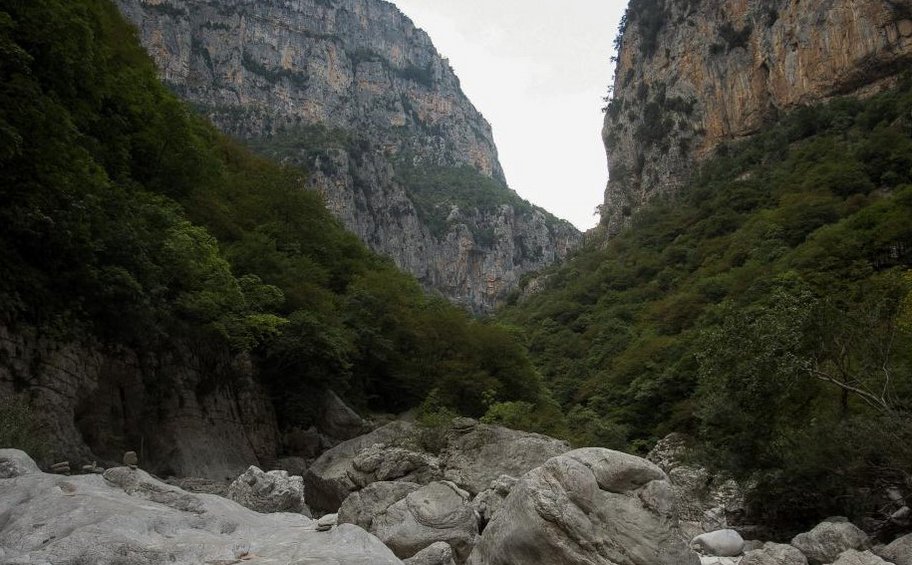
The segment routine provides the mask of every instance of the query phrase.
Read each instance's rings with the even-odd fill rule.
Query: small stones
[[[51,472],[54,474],[70,475],[71,471],[69,461],[63,461],[51,465]]]
[[[89,474],[102,474],[105,469],[98,466],[96,461],[93,461],[92,464],[82,466],[82,472]]]
[[[132,469],[136,469],[138,465],[138,457],[135,451],[127,451],[124,455],[123,460],[123,464],[130,467]]]

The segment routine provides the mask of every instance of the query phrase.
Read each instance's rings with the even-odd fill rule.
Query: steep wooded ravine
[[[477,312],[490,312],[524,275],[560,260],[578,243],[580,235],[571,225],[524,201],[506,186],[489,125],[465,96],[449,63],[438,54],[429,37],[391,4],[382,0],[211,1],[205,0],[117,0],[124,14],[138,26],[143,42],[161,70],[162,78],[175,92],[198,107],[225,132],[251,141],[261,152],[308,168],[310,186],[324,195],[331,211],[372,249],[391,258],[428,288]]]

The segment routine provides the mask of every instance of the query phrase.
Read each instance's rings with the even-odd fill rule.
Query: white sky
[[[492,125],[502,165],[511,188],[530,201],[585,230],[598,224],[595,207],[601,203],[608,174],[601,134],[603,98],[607,93],[613,72],[612,45],[627,0],[392,0],[405,14],[430,35],[439,52],[448,59],[460,79],[464,92]]]

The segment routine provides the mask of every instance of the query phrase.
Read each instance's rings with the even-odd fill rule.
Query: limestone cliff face
[[[0,398],[10,398],[15,394],[26,395],[47,449],[44,464],[66,460],[76,467],[96,461],[103,466],[120,463],[125,450],[140,452],[142,468],[161,475],[203,477],[215,480],[233,479],[249,465],[274,462],[280,441],[271,400],[253,377],[254,369],[244,357],[233,358],[223,351],[192,351],[189,344],[170,353],[145,356],[127,348],[112,348],[91,340],[65,342],[26,328],[12,328],[0,323]]]
[[[463,94],[457,77],[426,35],[393,5],[381,0],[117,0],[122,12],[139,27],[141,39],[157,63],[164,80],[179,94],[199,107],[225,132],[251,140],[262,149],[312,170],[311,184],[323,193],[331,210],[374,250],[389,257],[428,287],[479,312],[489,310],[514,287],[523,273],[541,268],[563,257],[578,242],[578,231],[538,209],[521,211],[512,206],[483,206],[470,210],[443,210],[448,220],[445,233],[430,229],[413,204],[416,186],[404,186],[396,172],[401,166],[453,168],[467,165],[484,177],[504,181],[489,125]],[[476,234],[493,230],[497,237],[481,241]],[[345,143],[327,143],[344,136]]]
[[[912,61],[912,0],[632,0],[622,37],[614,87],[614,100],[609,104],[603,132],[611,173],[601,217],[609,232],[615,234],[646,201],[658,194],[673,192],[684,182],[696,163],[710,154],[721,142],[750,135],[781,113],[837,95],[864,94],[888,86]]]

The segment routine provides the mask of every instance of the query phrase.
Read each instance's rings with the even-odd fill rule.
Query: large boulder
[[[350,523],[369,531],[373,530],[373,522],[375,518],[385,513],[388,508],[411,493],[421,488],[421,485],[414,483],[396,481],[398,482],[381,482],[373,483],[364,488],[349,495],[343,503],[338,513],[338,523]]]
[[[429,454],[413,451],[409,449],[381,444],[376,444],[363,450],[353,458],[351,468],[348,472],[349,477],[359,488],[375,482],[399,480],[426,484],[442,478],[437,458]]]
[[[452,548],[446,542],[436,542],[418,553],[413,557],[404,560],[404,565],[456,565]]]
[[[744,547],[744,541],[740,534],[734,530],[726,529],[706,533],[696,536],[691,542],[691,547],[697,550],[704,555],[724,557],[735,557],[742,554]]]
[[[255,466],[251,466],[231,484],[228,490],[228,498],[252,510],[263,513],[287,512],[311,514],[305,503],[303,478],[298,476],[291,476],[285,471],[275,471],[265,472]]]
[[[410,493],[401,500],[388,507],[384,513],[374,518],[371,531],[401,558],[409,558],[436,542],[445,542],[454,550],[457,563],[464,563],[471,551],[478,532],[478,521],[468,493],[449,482],[434,482]]]
[[[790,545],[771,543],[765,543],[762,548],[756,550],[748,551],[742,560],[740,565],[808,565],[807,558],[797,549]]]
[[[641,458],[605,449],[589,448],[574,451],[549,459],[546,463],[523,476],[506,499],[502,508],[487,526],[469,560],[470,565],[512,565],[523,563],[550,565],[581,563],[592,565],[700,565],[700,559],[680,538],[673,506],[673,495],[665,473],[655,465]]]
[[[349,440],[367,432],[370,428],[361,417],[332,391],[328,390],[324,393],[321,403],[319,413],[318,428],[328,437],[337,440]]]
[[[349,494],[361,487],[351,479],[354,459],[363,451],[377,444],[392,446],[407,444],[416,434],[414,425],[406,422],[396,421],[375,430],[367,434],[344,442],[323,453],[310,467],[304,478],[308,504],[312,509],[333,512],[337,511]]]
[[[888,545],[879,552],[880,556],[896,565],[912,565],[912,533],[894,541]]]
[[[488,488],[492,481],[503,475],[518,477],[542,464],[550,458],[563,454],[570,450],[569,444],[546,436],[468,421],[471,425],[454,426],[446,438],[446,446],[440,456],[440,463],[444,470],[445,479],[454,482],[474,495]]]
[[[0,449],[0,479],[8,479],[23,476],[28,474],[40,472],[39,468],[35,462],[25,452],[15,449]]]
[[[397,565],[401,563],[376,537],[353,525],[343,525],[325,533],[316,532],[314,521],[302,515],[288,513],[260,514],[224,498],[212,495],[187,493],[157,480],[140,470],[117,468],[107,470],[104,476],[96,474],[68,477],[35,472],[0,481],[0,544],[6,564],[90,563],[94,565],[197,565],[204,563],[311,563],[357,565]]]
[[[843,518],[822,522],[809,532],[800,534],[792,540],[791,545],[800,550],[807,558],[811,565],[822,565],[831,564],[843,553],[851,549],[860,549],[868,543],[868,536],[857,527]]]
[[[832,565],[892,565],[869,551],[862,552],[855,550],[848,550],[840,555]]]
[[[677,433],[673,433],[659,441],[646,458],[656,464],[667,473],[673,488],[678,516],[682,522],[682,526],[695,535],[727,528],[740,524],[746,511],[746,499],[744,488],[733,480],[711,474],[706,468],[689,463],[690,453],[687,437]]]

